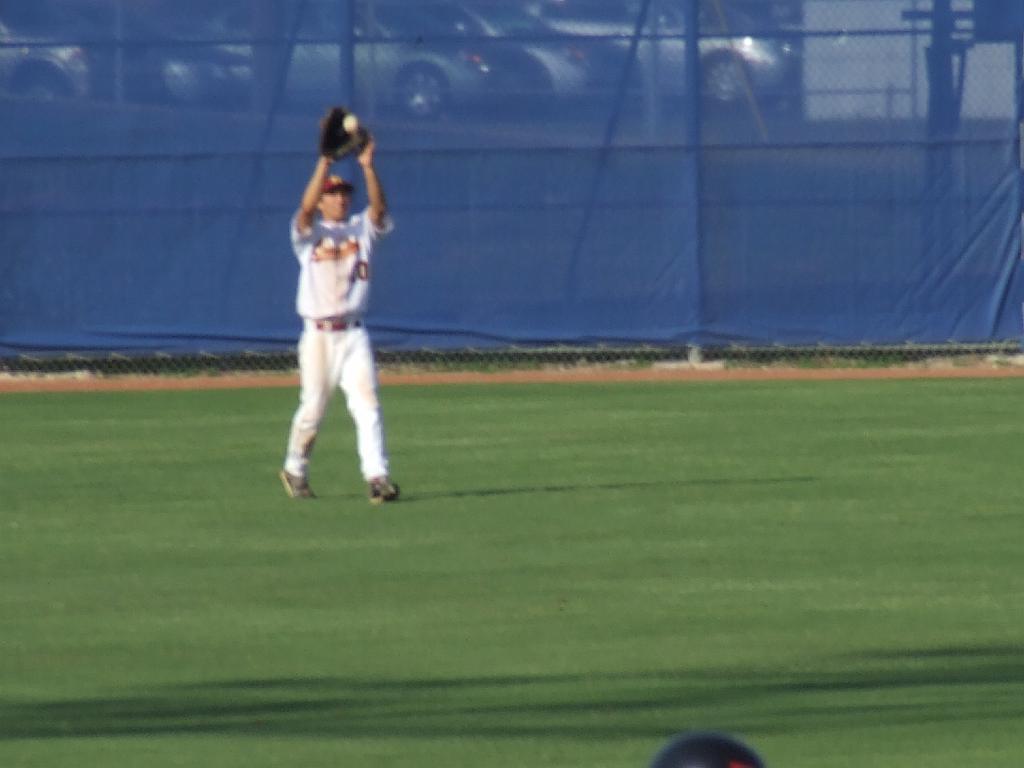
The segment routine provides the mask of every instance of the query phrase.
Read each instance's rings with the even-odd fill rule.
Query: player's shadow
[[[751,734],[782,733],[816,735],[828,731],[918,725],[954,727],[980,721],[1017,723],[1024,714],[1024,646],[993,645],[922,649],[895,649],[824,659],[817,669],[722,667],[606,673],[395,679],[324,677],[225,680],[160,686],[101,697],[47,700],[0,697],[0,741],[94,737],[228,735],[263,737],[357,738],[452,738],[656,739],[681,728],[713,725]]]
[[[451,499],[477,497],[497,497],[549,493],[574,493],[592,491],[614,491],[652,489],[661,487],[694,488],[705,486],[712,487],[797,484],[815,482],[818,478],[801,476],[791,477],[744,478],[709,478],[667,479],[647,481],[628,481],[601,483],[568,483],[506,487],[456,489],[433,492],[403,492],[402,503],[443,499]]]

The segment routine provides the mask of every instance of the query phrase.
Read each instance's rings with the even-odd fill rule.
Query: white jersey
[[[300,264],[300,271],[295,309],[302,318],[317,319],[338,317],[353,320],[363,318],[368,304],[372,257],[376,240],[393,229],[392,220],[386,216],[382,227],[378,229],[371,222],[368,208],[350,217],[347,222],[329,222],[317,216],[309,229],[302,233],[297,228],[297,213],[291,223],[291,239],[294,252]]]

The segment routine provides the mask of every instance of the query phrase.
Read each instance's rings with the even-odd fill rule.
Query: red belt
[[[353,320],[349,321],[336,318],[326,318],[324,319],[318,319],[313,321],[315,325],[316,329],[323,331],[343,331],[352,328],[357,328],[362,327],[362,320]]]

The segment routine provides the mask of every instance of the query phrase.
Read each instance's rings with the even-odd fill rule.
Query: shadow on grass
[[[699,487],[765,485],[773,485],[814,482],[817,478],[811,477],[777,477],[773,478],[717,478],[618,482],[610,483],[571,483],[498,488],[484,488],[418,493],[403,493],[401,502],[411,502],[444,499],[525,495],[539,493],[565,493],[595,491],[613,491],[665,487]]]
[[[227,680],[168,686],[110,697],[40,701],[0,700],[0,739],[51,739],[90,736],[221,734],[300,736],[326,738],[371,737],[513,737],[594,739],[657,738],[684,728],[719,728],[749,733],[813,733],[883,725],[964,724],[976,721],[1017,721],[1024,716],[1024,645],[910,650],[884,650],[846,659],[834,659],[820,672],[756,669],[665,670],[633,673],[379,680],[331,677]]]

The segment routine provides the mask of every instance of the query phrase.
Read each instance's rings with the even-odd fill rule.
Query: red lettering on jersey
[[[316,262],[325,261],[335,261],[342,260],[359,255],[359,242],[354,236],[337,244],[331,237],[324,237],[313,246],[312,260]]]

